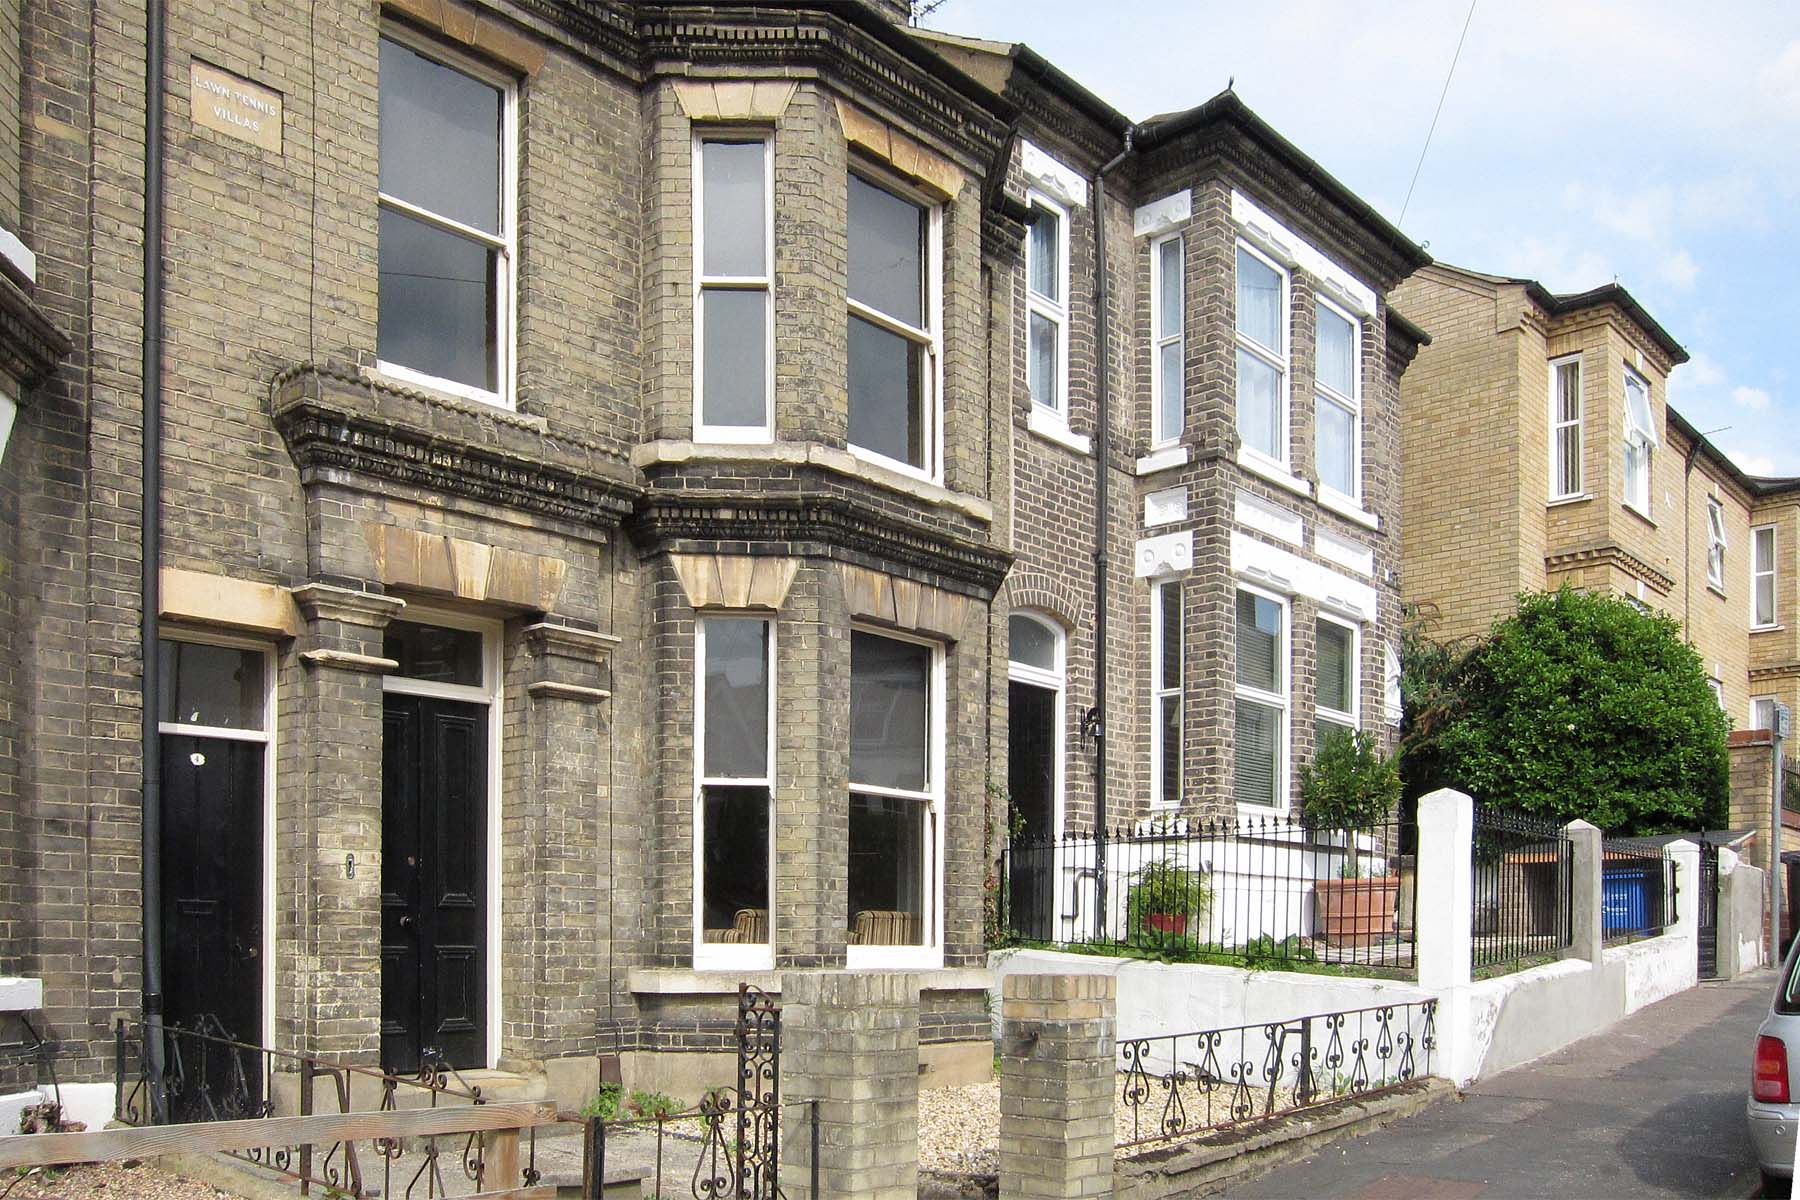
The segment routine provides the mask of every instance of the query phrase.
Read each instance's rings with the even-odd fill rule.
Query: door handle
[[[413,918],[411,914],[402,914],[399,918],[398,924],[402,929],[409,928],[413,925]]]

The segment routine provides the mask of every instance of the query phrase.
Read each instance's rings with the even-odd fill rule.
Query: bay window
[[[1555,361],[1551,365],[1550,500],[1577,498],[1582,495],[1584,486],[1582,465],[1583,433],[1581,386],[1581,363],[1579,355]]]
[[[386,34],[380,38],[378,282],[377,355],[380,369],[397,377],[489,403],[509,404],[514,257],[513,87],[469,62],[434,49],[428,54]]]
[[[1183,731],[1182,692],[1184,645],[1182,616],[1182,585],[1178,579],[1156,583],[1152,589],[1152,659],[1154,707],[1152,726],[1152,804],[1171,807],[1180,804],[1182,792]]]
[[[1234,797],[1238,804],[1284,809],[1287,797],[1286,758],[1288,703],[1287,636],[1287,604],[1275,596],[1241,587],[1236,594],[1236,685]]]
[[[855,629],[851,636],[849,810],[846,917],[851,966],[918,961],[922,955],[892,948],[927,948],[935,944],[935,922],[941,885],[937,864],[940,836],[938,803],[942,786],[942,653],[932,644]]]
[[[1030,201],[1030,223],[1027,244],[1028,386],[1033,403],[1067,420],[1068,283],[1068,212],[1059,205],[1034,193]]]
[[[1643,377],[1627,367],[1625,371],[1625,392],[1623,472],[1623,502],[1648,518],[1652,515],[1652,465],[1654,448],[1659,444],[1652,414],[1649,385]]]
[[[1152,249],[1152,293],[1153,315],[1152,350],[1154,357],[1152,381],[1154,422],[1153,443],[1160,446],[1176,442],[1183,432],[1185,419],[1184,240],[1179,234],[1157,241]]]
[[[1724,511],[1721,501],[1713,497],[1707,497],[1708,560],[1707,573],[1708,582],[1713,588],[1723,590],[1725,582],[1725,557],[1728,544],[1724,527]]]
[[[1752,625],[1756,627],[1772,627],[1777,625],[1776,601],[1777,531],[1775,526],[1758,526],[1752,530]]]
[[[1358,714],[1360,686],[1359,655],[1359,636],[1356,627],[1322,615],[1317,621],[1315,634],[1317,663],[1315,749],[1322,749],[1328,736],[1356,731],[1360,725]]]
[[[696,658],[700,676],[696,690],[697,789],[696,796],[695,966],[769,966],[770,930],[770,860],[775,700],[772,681],[773,623],[762,618],[708,616],[696,622]]]
[[[1360,323],[1322,298],[1317,301],[1315,376],[1315,466],[1320,486],[1354,502],[1360,499]]]
[[[695,267],[696,435],[699,440],[739,442],[767,440],[772,436],[771,399],[773,392],[771,310],[772,205],[770,192],[772,150],[769,137],[749,134],[706,134],[696,139]]]
[[[1287,370],[1287,272],[1242,241],[1237,246],[1236,291],[1236,390],[1237,428],[1244,448],[1285,469],[1288,459]]]
[[[853,447],[925,476],[934,475],[937,431],[937,251],[941,211],[854,173],[848,176],[848,339],[849,442]]]

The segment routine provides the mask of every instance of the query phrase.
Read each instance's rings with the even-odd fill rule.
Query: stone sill
[[[1084,456],[1091,454],[1091,441],[1087,436],[1075,433],[1069,426],[1063,416],[1033,402],[1028,417],[1028,429],[1032,434]]]
[[[768,444],[703,443],[677,439],[659,439],[638,445],[631,452],[631,463],[641,470],[694,463],[758,463],[821,468],[928,504],[949,508],[983,524],[991,524],[995,516],[992,504],[979,497],[962,493],[881,465],[837,448],[808,443],[780,441]]]
[[[697,970],[690,968],[633,968],[627,974],[627,990],[636,995],[730,995],[736,993],[741,981],[771,994],[780,995],[782,970]],[[993,972],[986,968],[937,968],[906,972],[920,976],[922,991],[945,991],[992,990],[997,986]],[[883,969],[867,969],[858,974],[902,973]]]
[[[0,977],[0,1012],[33,1012],[41,1010],[43,1005],[43,985],[41,980],[34,978],[10,977]]]
[[[1353,499],[1320,485],[1317,499],[1320,506],[1372,531],[1380,531],[1382,523],[1378,515],[1365,510]]]
[[[1140,477],[1186,465],[1191,457],[1189,447],[1180,443],[1152,450],[1149,454],[1137,459],[1135,465],[1135,473]]]
[[[1280,464],[1247,450],[1240,449],[1237,458],[1238,465],[1246,471],[1296,494],[1309,498],[1313,496],[1312,484],[1294,475]]]

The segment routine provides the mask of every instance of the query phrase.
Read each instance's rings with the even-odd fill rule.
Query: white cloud
[[[1530,236],[1510,241],[1498,249],[1496,271],[1502,274],[1533,278],[1557,293],[1587,290],[1611,281],[1615,275],[1609,261],[1591,249],[1576,245],[1564,234],[1550,238]]]
[[[1731,393],[1732,401],[1740,407],[1753,411],[1760,412],[1768,408],[1772,399],[1770,393],[1763,389],[1746,386],[1737,386]]]
[[[1800,38],[1788,43],[1777,58],[1762,69],[1760,81],[1762,91],[1777,112],[1791,115],[1800,115]]]
[[[1731,461],[1747,474],[1754,476],[1773,476],[1781,474],[1774,458],[1765,454],[1754,454],[1728,449],[1726,452]]]
[[[1678,290],[1691,290],[1701,269],[1689,253],[1684,249],[1676,251],[1663,259],[1658,268],[1658,273],[1663,280]]]
[[[1695,351],[1688,363],[1677,368],[1670,380],[1670,388],[1684,393],[1716,390],[1725,382],[1725,371],[1705,352]]]

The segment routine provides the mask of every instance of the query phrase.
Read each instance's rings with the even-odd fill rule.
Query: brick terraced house
[[[1443,639],[1479,634],[1513,610],[1517,592],[1570,585],[1620,596],[1679,619],[1735,728],[1731,827],[1769,829],[1769,775],[1741,769],[1738,755],[1766,745],[1776,700],[1800,708],[1800,610],[1795,579],[1800,563],[1800,480],[1748,476],[1667,403],[1667,379],[1689,355],[1622,286],[1611,284],[1578,294],[1553,294],[1536,281],[1490,275],[1439,263],[1420,271],[1394,291],[1394,301],[1430,328],[1433,340],[1405,377],[1402,392],[1404,503],[1409,532],[1403,554],[1405,594]],[[1761,864],[1769,840],[1763,836],[1751,854]]]
[[[1137,127],[1025,47],[924,34],[898,2],[754,5],[525,0],[320,0],[310,5],[167,5],[161,139],[147,139],[144,0],[0,0],[0,242],[0,391],[19,417],[0,475],[0,973],[38,980],[60,1078],[109,1089],[113,1022],[156,994],[169,1022],[212,1016],[240,1040],[411,1070],[429,1046],[460,1068],[580,1104],[615,1055],[629,1084],[688,1094],[723,1075],[736,983],[821,966],[923,971],[922,1069],[932,1083],[986,1076],[990,1055],[984,922],[1007,790],[1038,832],[1173,813],[1285,812],[1321,725],[1361,725],[1391,738],[1399,553],[1399,378],[1425,338],[1383,295],[1429,258],[1230,94]],[[143,512],[146,424],[160,435],[160,503]],[[28,1092],[36,1064],[10,1059],[0,1095]]]

